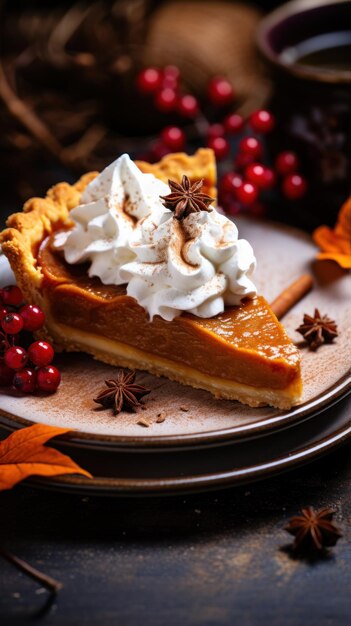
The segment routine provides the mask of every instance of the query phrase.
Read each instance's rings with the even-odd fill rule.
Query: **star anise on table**
[[[328,317],[327,315],[322,316],[317,308],[314,310],[314,317],[307,314],[304,315],[303,322],[296,330],[298,332],[304,337],[305,341],[309,344],[310,350],[315,350],[324,343],[331,343],[334,338],[338,336],[338,332],[336,322]]]
[[[293,545],[294,551],[303,550],[315,550],[320,551],[328,547],[334,546],[342,535],[336,524],[332,521],[335,512],[329,508],[324,508],[318,511],[311,507],[306,507],[301,510],[301,514],[292,518],[284,529],[295,537]]]
[[[192,184],[187,176],[183,175],[181,184],[171,180],[167,180],[172,193],[165,196],[160,196],[164,206],[174,212],[174,217],[179,220],[193,213],[204,211],[208,212],[212,210],[209,206],[215,199],[200,191],[203,185],[203,180],[196,181]]]
[[[92,400],[106,408],[112,407],[116,415],[125,409],[136,411],[141,405],[140,399],[144,396],[150,393],[151,390],[135,382],[136,374],[135,370],[128,371],[119,368],[115,379],[105,380],[106,388],[102,389],[98,395]]]

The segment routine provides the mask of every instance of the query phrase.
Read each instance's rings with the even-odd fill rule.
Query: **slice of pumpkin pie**
[[[12,215],[8,221],[8,227],[0,236],[3,251],[9,259],[18,283],[28,300],[39,305],[45,311],[46,323],[41,335],[50,339],[58,350],[84,351],[105,362],[115,365],[145,370],[191,386],[207,390],[217,397],[238,400],[251,406],[269,405],[286,409],[298,402],[301,392],[300,356],[298,351],[262,296],[258,296],[252,280],[255,260],[250,243],[239,238],[236,226],[215,209],[215,165],[212,151],[203,148],[193,156],[170,154],[154,165],[132,161],[124,154],[102,172],[86,174],[74,186],[62,182],[51,189],[45,198],[33,198],[25,204],[23,212]]]

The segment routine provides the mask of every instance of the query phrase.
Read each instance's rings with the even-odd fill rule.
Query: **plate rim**
[[[263,463],[223,472],[167,478],[148,479],[132,478],[109,478],[101,477],[90,480],[78,475],[55,478],[33,478],[27,481],[27,485],[58,491],[72,492],[77,494],[120,497],[163,496],[180,495],[233,487],[266,479],[296,468],[313,461],[323,455],[331,452],[348,441],[351,437],[351,402],[345,424],[328,435],[299,448],[292,453],[287,452],[283,455]]]
[[[241,441],[262,437],[289,427],[307,418],[312,418],[348,395],[351,391],[351,368],[347,373],[326,390],[308,402],[294,407],[288,411],[269,418],[263,418],[257,422],[234,426],[227,428],[188,434],[137,436],[106,435],[75,430],[71,430],[59,438],[63,441],[72,446],[87,448],[113,450],[123,449],[149,451],[155,451],[168,448],[173,449],[177,448],[204,447],[209,445],[218,446],[233,442],[234,440]],[[9,430],[15,430],[20,427],[29,426],[38,423],[15,415],[0,408],[0,416],[17,426]],[[4,427],[9,427],[5,422]]]

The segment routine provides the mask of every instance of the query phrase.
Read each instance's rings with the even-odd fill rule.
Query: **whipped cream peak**
[[[120,277],[120,269],[126,263],[133,260],[134,254],[129,244],[133,231],[138,226],[138,222],[153,212],[157,218],[165,211],[159,196],[169,189],[167,185],[150,174],[143,174],[127,154],[124,154],[99,174],[86,188],[82,194],[80,204],[69,213],[75,227],[65,233],[61,233],[55,243],[57,248],[63,251],[66,261],[73,264],[91,260],[88,276],[98,276],[104,284],[121,284],[125,281]]]
[[[165,213],[156,228],[152,214],[144,219],[133,233],[130,243],[132,249],[135,253],[135,259],[121,268],[121,276],[127,284],[127,293],[138,301],[148,312],[151,318],[158,315],[169,321],[186,311],[200,317],[208,318],[223,312],[226,305],[237,305],[245,297],[253,297],[256,293],[256,288],[250,279],[256,264],[252,249],[247,240],[238,240],[238,231],[235,224],[219,213],[214,209],[210,212],[195,212],[180,221]]]
[[[195,211],[177,220],[172,212],[163,205],[160,197],[169,194],[168,186],[151,174],[143,174],[125,153],[109,166],[88,185],[81,197],[81,204],[70,212],[70,216],[74,223],[73,229],[56,235],[55,247],[62,251],[68,263],[79,263],[90,260],[89,275],[99,277],[104,284],[127,284],[127,294],[135,299],[148,313],[151,319],[157,315],[170,321],[185,311],[200,317],[207,318],[223,312],[226,305],[238,305],[243,298],[256,296],[256,289],[251,279],[256,263],[252,248],[246,240],[238,238],[238,231],[235,224],[211,206],[209,211]]]

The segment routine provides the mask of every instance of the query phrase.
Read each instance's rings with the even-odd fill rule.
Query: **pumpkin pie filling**
[[[133,298],[127,296],[124,286],[103,285],[98,278],[88,278],[86,265],[73,266],[66,263],[62,257],[52,249],[52,238],[47,238],[40,247],[38,261],[44,275],[43,288],[52,319],[63,328],[68,326],[76,331],[79,348],[79,332],[96,337],[95,346],[99,344],[99,337],[124,344],[148,355],[150,359],[159,357],[166,360],[171,356],[180,369],[193,368],[210,377],[222,379],[228,382],[235,381],[258,389],[268,387],[278,392],[295,388],[298,392],[300,375],[298,353],[262,296],[247,300],[237,307],[228,307],[223,313],[208,319],[201,319],[186,313],[169,322],[158,316],[150,321],[146,312]],[[226,397],[226,393],[218,389],[217,395]]]

